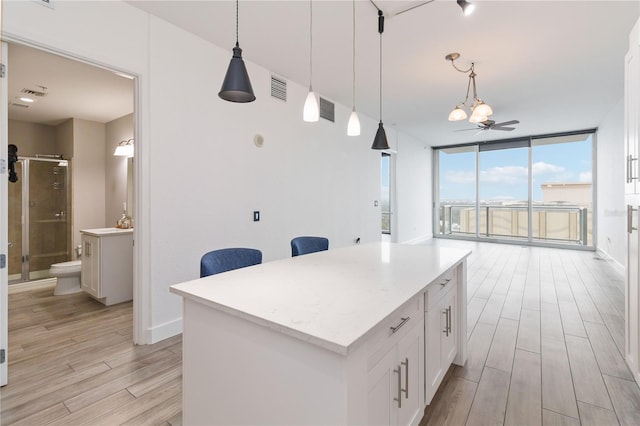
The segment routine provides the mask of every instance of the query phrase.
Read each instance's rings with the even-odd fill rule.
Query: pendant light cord
[[[355,88],[356,81],[356,73],[355,69],[356,63],[356,33],[355,4],[355,0],[352,0],[352,4],[353,32],[353,62],[352,66],[353,74],[353,107],[354,111],[355,109],[356,86]]]
[[[380,52],[380,65],[379,63],[380,69],[380,94],[379,92],[380,100],[380,122],[382,122],[382,34],[384,30],[384,18],[382,13],[379,9],[378,13],[379,17],[378,22],[378,28],[380,36],[380,44],[379,48]]]
[[[239,38],[238,34],[239,34],[238,30],[239,24],[239,16],[238,18],[239,12],[238,13],[239,7],[239,0],[236,0],[236,47],[239,47]]]
[[[309,56],[310,72],[310,90],[312,86],[312,50],[313,42],[312,44],[313,32],[313,25],[312,27],[313,19],[313,15],[312,0],[310,0],[310,52]]]

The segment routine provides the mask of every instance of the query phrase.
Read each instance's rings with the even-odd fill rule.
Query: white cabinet
[[[368,409],[367,424],[384,425],[417,425],[422,417],[422,400],[421,396],[424,380],[421,352],[423,345],[424,328],[421,315],[417,315],[416,320],[407,332],[370,370],[367,375],[368,389],[367,405]]]
[[[425,340],[425,300],[436,300],[436,311],[447,305],[434,335],[438,337],[438,368],[446,370],[451,361],[463,366],[466,360],[466,273],[467,250],[429,246],[377,243],[330,250],[315,255],[284,259],[174,285],[170,291],[183,296],[183,421],[184,425],[205,424],[290,424],[417,425],[423,417],[425,402],[425,364]],[[452,278],[442,287],[439,278],[447,274]],[[440,329],[448,324],[449,336]]]
[[[627,207],[627,263],[625,289],[625,359],[636,380],[640,385],[640,258],[639,245],[640,237],[639,233],[640,183],[638,179],[640,172],[639,157],[640,151],[640,20],[637,21],[630,35],[629,42],[629,50],[625,58],[625,155],[626,169],[625,196]]]
[[[629,49],[625,57],[625,163],[626,176],[625,185],[625,194],[636,194],[640,193],[640,183],[638,179],[640,175],[640,166],[638,158],[640,154],[640,44],[640,26],[637,22],[630,35],[630,42]]]
[[[104,229],[88,230],[81,231],[83,252],[82,259],[81,288],[93,297],[107,306],[133,299],[133,230],[116,230],[109,228]]]
[[[425,403],[429,404],[457,353],[458,322],[457,299],[457,275],[455,269],[446,273],[437,280],[437,284],[431,286],[425,294],[425,362],[426,376]]]

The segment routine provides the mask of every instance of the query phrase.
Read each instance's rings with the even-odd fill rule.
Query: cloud
[[[585,172],[581,172],[579,175],[579,181],[582,182],[586,182],[591,183],[592,181],[592,173],[591,171],[587,171]]]
[[[453,170],[451,171],[447,171],[444,176],[445,180],[455,183],[460,184],[471,184],[475,182],[475,173],[472,171]]]
[[[512,185],[526,183],[528,179],[528,172],[526,167],[516,166],[506,166],[502,167],[495,167],[480,171],[480,181],[486,183],[498,183]]]
[[[533,175],[537,175],[553,173],[561,173],[565,172],[565,168],[563,167],[543,162],[536,162],[532,164],[532,171]]]

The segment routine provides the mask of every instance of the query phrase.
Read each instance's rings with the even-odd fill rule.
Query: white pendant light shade
[[[317,99],[311,87],[310,89],[305,102],[303,112],[303,120],[306,122],[317,122],[319,119],[319,107]]]
[[[493,112],[490,106],[482,101],[480,101],[480,103],[474,108],[473,113],[476,114],[483,116],[488,116],[493,114]]]
[[[361,131],[360,122],[357,114],[354,107],[349,118],[347,132],[348,136],[359,136]]]
[[[458,106],[456,106],[451,112],[449,115],[448,120],[451,121],[458,121],[463,120],[467,118],[467,115],[465,111]]]

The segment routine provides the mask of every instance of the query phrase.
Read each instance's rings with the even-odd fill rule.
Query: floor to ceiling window
[[[595,186],[591,179],[595,174],[595,129],[582,132],[540,136],[509,140],[474,143],[450,147],[434,147],[434,235],[441,237],[507,241],[549,245],[569,245],[593,248]]]

